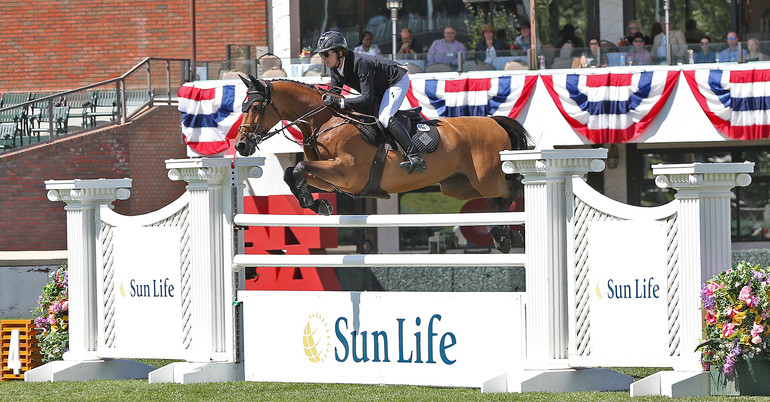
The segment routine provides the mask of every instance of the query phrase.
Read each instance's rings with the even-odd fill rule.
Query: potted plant
[[[712,395],[770,395],[770,353],[770,329],[767,322],[770,317],[770,303],[768,299],[770,288],[770,275],[767,270],[752,265],[745,261],[741,261],[736,266],[716,275],[704,284],[701,293],[705,324],[703,341],[698,347],[702,352],[702,362],[705,370],[710,370]]]
[[[37,306],[33,312],[36,316],[34,325],[40,330],[37,337],[44,362],[62,360],[63,355],[68,349],[69,340],[68,331],[68,304],[68,267],[66,262],[49,274],[50,280],[44,287]]]

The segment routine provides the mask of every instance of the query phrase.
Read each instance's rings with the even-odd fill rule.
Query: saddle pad
[[[439,141],[439,135],[437,127],[439,121],[435,120],[423,121],[419,123],[412,122],[410,133],[413,142],[418,151],[423,154],[432,153],[437,149]],[[382,140],[382,137],[379,130],[372,125],[359,124],[358,127],[360,132],[366,141],[374,146],[378,146]]]
[[[438,121],[436,120],[427,121],[418,123],[413,123],[410,132],[413,142],[418,151],[423,154],[431,153],[437,150],[439,139],[439,135],[437,127]]]

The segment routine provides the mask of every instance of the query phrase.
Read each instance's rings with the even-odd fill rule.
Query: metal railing
[[[0,150],[13,149],[33,143],[31,118],[38,123],[36,143],[63,135],[78,133],[111,125],[124,124],[144,108],[156,104],[176,104],[178,88],[190,80],[190,59],[146,58],[119,77],[67,91],[59,92],[13,105],[0,107],[0,123],[13,122],[18,124],[13,138],[0,138]],[[73,111],[81,109],[80,115],[69,113],[63,122],[57,122],[53,108],[66,105],[69,99],[87,100],[79,105],[70,105]],[[178,64],[178,72],[172,73],[172,64]],[[79,118],[81,119],[81,125],[70,125]],[[47,122],[47,131],[41,129],[40,125]],[[48,134],[44,140],[40,136],[40,132]],[[42,112],[41,108],[47,108],[47,113]],[[56,130],[63,124],[64,130]]]

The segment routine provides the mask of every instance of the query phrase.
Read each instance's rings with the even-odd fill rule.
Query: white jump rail
[[[447,266],[468,267],[491,266],[501,267],[525,265],[526,256],[521,254],[409,254],[409,260],[404,258],[405,254],[299,255],[250,255],[241,254],[234,256],[232,268],[237,271],[245,267],[267,266],[276,267],[308,266],[325,267],[434,267]],[[492,212],[488,213],[425,214],[342,215],[333,216],[299,215],[237,214],[234,218],[234,224],[242,226],[317,227],[413,227],[494,225],[525,224],[525,216],[524,212]]]
[[[242,226],[279,226],[302,227],[417,227],[450,226],[507,225],[525,224],[525,212],[491,212],[486,213],[429,214],[392,214],[370,215],[332,215],[328,216],[304,215],[237,214],[234,218],[234,224]]]

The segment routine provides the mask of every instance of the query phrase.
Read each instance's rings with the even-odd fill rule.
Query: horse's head
[[[242,81],[247,85],[247,94],[242,106],[243,118],[235,140],[236,144],[235,147],[238,153],[243,156],[248,156],[253,154],[256,150],[257,146],[264,138],[266,130],[263,126],[263,120],[265,113],[266,106],[271,104],[271,98],[272,84],[267,81],[257,79],[257,78],[249,74],[249,80],[241,76]]]

